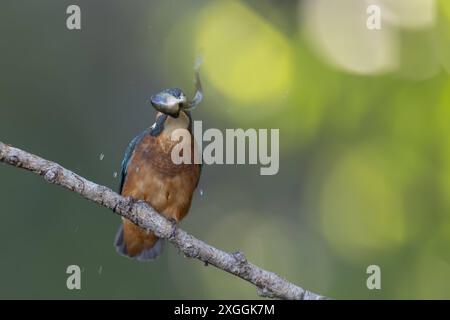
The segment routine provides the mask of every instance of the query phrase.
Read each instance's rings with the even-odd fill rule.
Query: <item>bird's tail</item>
[[[157,237],[155,234],[147,232],[134,224],[128,220],[124,219],[117,233],[115,241],[115,246],[118,253],[131,258],[135,258],[141,261],[147,261],[156,259],[162,252],[164,244],[164,240]]]

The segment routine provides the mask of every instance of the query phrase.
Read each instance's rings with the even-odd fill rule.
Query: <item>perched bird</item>
[[[179,88],[166,89],[151,97],[151,103],[157,111],[156,122],[150,127],[137,136],[130,142],[121,165],[121,180],[119,192],[122,195],[145,201],[157,211],[175,223],[184,218],[188,213],[194,191],[197,187],[201,171],[201,164],[194,164],[194,154],[196,150],[196,145],[192,132],[192,119],[189,111],[194,108],[201,102],[203,95],[199,75],[197,70],[196,75],[196,92],[194,97],[190,102]],[[115,241],[116,250],[123,255],[143,261],[152,260],[161,254],[165,242],[154,234],[138,227],[130,221],[123,218],[122,224],[117,233]],[[171,157],[171,150],[179,141],[172,141],[171,134],[175,129],[185,129],[189,131],[192,161],[188,163],[175,164]]]

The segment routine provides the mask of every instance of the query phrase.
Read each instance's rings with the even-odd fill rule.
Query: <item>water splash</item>
[[[103,268],[102,265],[100,265],[98,271],[99,275],[103,274],[102,273]]]
[[[199,191],[200,196],[203,196],[204,191],[205,190],[201,189]]]
[[[117,172],[114,172],[113,175],[114,178],[117,178],[118,174]]]
[[[195,60],[194,65],[194,70],[198,71],[203,63],[203,59],[202,55],[198,55]]]
[[[102,161],[104,159],[104,155],[102,152],[99,156],[99,160]]]

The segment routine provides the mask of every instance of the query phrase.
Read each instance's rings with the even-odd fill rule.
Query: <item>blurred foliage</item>
[[[260,113],[266,109],[277,110],[273,105],[278,106],[283,94],[289,90],[289,84],[293,81],[290,75],[292,67],[291,49],[288,40],[268,22],[244,5],[238,2],[231,1],[229,2],[218,2],[207,7],[200,15],[197,30],[197,49],[205,60],[204,70],[208,80],[222,93],[231,99],[231,105],[246,105],[250,107],[261,104]]]
[[[119,180],[115,178],[126,144],[136,134],[153,123],[154,112],[147,103],[149,96],[163,88],[177,86],[192,94],[194,60],[201,55],[205,101],[194,113],[194,118],[204,120],[203,128],[280,128],[280,174],[262,177],[255,166],[206,166],[192,208],[182,227],[209,243],[229,251],[243,250],[251,261],[313,291],[338,298],[450,298],[450,2],[446,0],[381,0],[382,30],[369,31],[366,27],[366,5],[359,0],[247,1],[107,1],[77,1],[82,10],[82,31],[68,31],[65,26],[65,11],[70,1],[2,1],[0,13],[0,71],[0,140],[52,159],[92,180],[117,188]],[[0,201],[2,205],[0,279],[0,298],[255,298],[254,287],[223,272],[183,258],[169,245],[160,260],[145,265],[116,255],[112,243],[119,221],[110,212],[19,170],[0,165]],[[82,290],[77,292],[66,290],[66,268],[71,263],[83,267]],[[382,291],[366,289],[366,267],[372,263],[382,267]]]

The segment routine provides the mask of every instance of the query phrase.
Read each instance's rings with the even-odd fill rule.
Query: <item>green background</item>
[[[190,95],[193,91],[193,66],[196,56],[203,55],[202,75],[206,99],[192,114],[205,128],[280,128],[280,172],[274,176],[259,176],[259,165],[206,165],[188,217],[183,221],[182,228],[210,244],[227,251],[243,250],[250,261],[314,292],[336,298],[450,298],[450,7],[448,1],[434,1],[433,23],[426,26],[383,20],[382,41],[355,35],[364,25],[351,26],[367,14],[349,0],[333,1],[333,5],[348,5],[343,12],[330,7],[331,19],[309,24],[306,17],[316,17],[306,1],[54,1],[1,1],[0,10],[0,140],[55,161],[89,179],[116,189],[120,181],[114,175],[119,169],[124,150],[131,138],[153,123],[155,112],[146,102],[150,95],[164,88],[178,86]],[[143,264],[117,255],[112,244],[120,219],[107,210],[61,188],[52,186],[30,173],[0,165],[0,298],[159,298],[256,298],[254,287],[222,271],[188,259],[169,246],[157,261]],[[72,3],[81,6],[82,30],[70,31],[66,28],[66,7]],[[82,267],[81,291],[66,289],[66,268],[73,263]],[[382,290],[368,290],[366,268],[373,263],[382,267]],[[346,20],[355,34],[333,27],[322,35],[331,47],[321,45],[316,32],[322,26]],[[386,70],[373,63],[377,59],[396,65]],[[388,54],[381,59],[375,53],[386,46]]]

